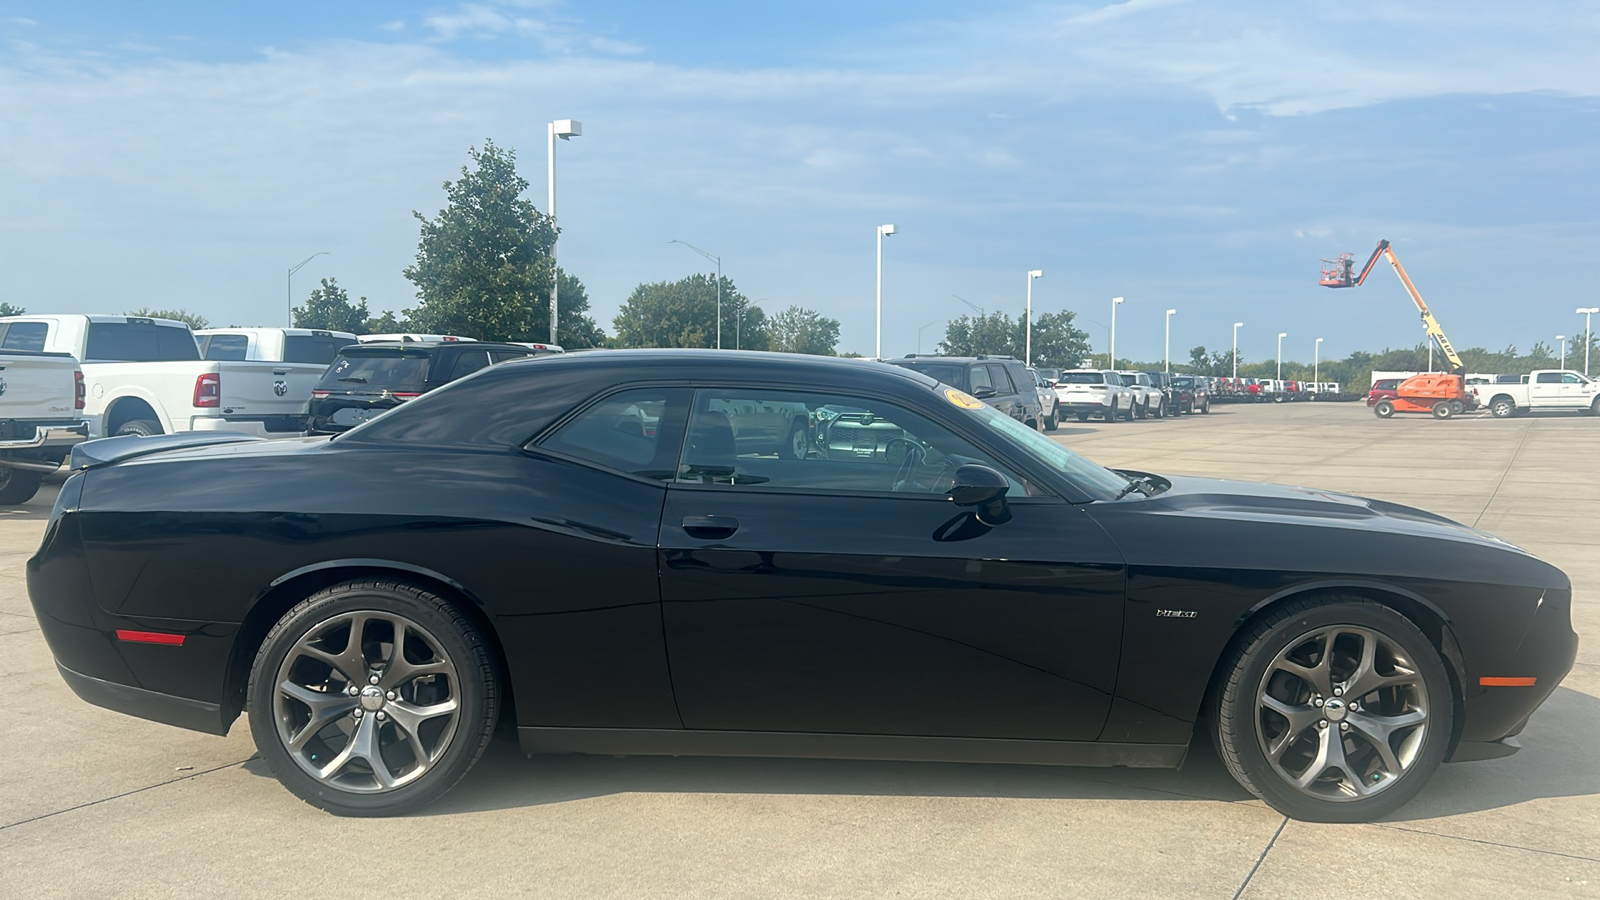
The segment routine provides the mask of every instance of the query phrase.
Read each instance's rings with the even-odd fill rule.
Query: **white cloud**
[[[402,20],[394,20],[379,24],[379,29],[388,32],[400,32],[405,30],[406,26],[406,22]]]

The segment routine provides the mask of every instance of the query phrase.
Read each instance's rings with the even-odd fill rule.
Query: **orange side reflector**
[[[125,641],[157,644],[181,646],[184,642],[186,635],[178,634],[125,630],[118,629],[116,633],[117,639]]]
[[[1535,686],[1537,680],[1536,677],[1482,677],[1478,680],[1481,686],[1524,687]]]

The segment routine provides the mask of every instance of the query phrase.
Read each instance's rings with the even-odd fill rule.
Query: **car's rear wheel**
[[[26,502],[34,497],[40,487],[44,474],[37,471],[18,469],[7,466],[0,466],[0,505],[18,505]]]
[[[1222,667],[1211,706],[1214,740],[1228,770],[1242,785],[1285,815],[1309,821],[1344,822],[1368,821],[1400,807],[1418,793],[1443,759],[1453,727],[1454,703],[1445,668],[1438,652],[1416,625],[1395,610],[1359,597],[1295,600],[1267,614],[1240,637]]]
[[[1441,400],[1435,403],[1432,408],[1432,416],[1437,419],[1449,419],[1454,415],[1455,411],[1450,402]]]
[[[1382,399],[1377,402],[1373,408],[1374,414],[1383,419],[1391,418],[1396,412],[1394,405],[1389,399]]]
[[[153,420],[131,420],[122,424],[116,431],[114,436],[126,436],[130,435],[141,436],[155,436],[163,433],[159,423]]]
[[[802,460],[807,458],[809,450],[809,443],[806,431],[803,425],[796,424],[789,433],[787,442],[789,456],[794,459]]]
[[[409,584],[382,581],[354,581],[325,588],[291,609],[268,634],[253,663],[247,704],[257,748],[282,784],[309,804],[342,816],[380,816],[410,812],[438,799],[470,769],[488,744],[498,716],[499,685],[494,656],[472,622],[443,598]]]
[[[1133,410],[1133,414],[1132,418],[1136,418],[1141,420],[1147,417],[1148,413],[1148,404],[1144,404],[1142,405],[1136,405]]]

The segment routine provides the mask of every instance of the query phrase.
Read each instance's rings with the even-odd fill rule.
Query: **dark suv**
[[[1044,416],[1034,377],[1022,361],[1009,356],[983,355],[972,357],[925,356],[912,354],[900,359],[885,361],[893,364],[912,369],[965,392],[1035,429],[1041,428]]]
[[[369,342],[342,348],[312,392],[309,408],[309,426],[311,433],[326,434],[343,432],[424,393],[489,366],[512,359],[541,355],[537,349],[514,344],[471,341],[428,342]]]
[[[1176,375],[1171,378],[1173,395],[1184,413],[1209,413],[1210,389],[1210,379],[1204,376],[1186,375]]]

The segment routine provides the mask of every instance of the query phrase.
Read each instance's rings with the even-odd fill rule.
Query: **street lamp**
[[[951,294],[951,296],[960,301],[980,314],[980,316],[986,316],[986,312],[985,308],[976,305],[967,300],[959,295]]]
[[[1285,333],[1278,333],[1277,356],[1277,369],[1276,380],[1281,382],[1282,368],[1282,346],[1283,338],[1288,335]]]
[[[1556,339],[1560,342],[1560,364],[1559,368],[1565,370],[1566,342],[1566,335],[1555,335]]]
[[[921,355],[922,336],[925,329],[934,325],[946,322],[948,320],[936,320],[919,327],[918,331],[917,350],[917,354]]]
[[[1317,387],[1316,390],[1320,391],[1320,345],[1325,338],[1319,337],[1315,339],[1314,350],[1314,383]]]
[[[551,121],[548,126],[547,182],[548,190],[548,212],[552,226],[556,226],[556,139],[566,140],[582,134],[582,123],[569,119]],[[559,270],[556,265],[556,244],[559,234],[556,230],[551,243],[552,281],[550,292],[550,343],[558,345],[558,304]]]
[[[1585,337],[1585,377],[1589,375],[1590,352],[1589,348],[1592,342],[1592,333],[1590,328],[1591,316],[1596,313],[1600,313],[1600,307],[1592,307],[1588,308],[1579,308],[1575,311],[1580,314],[1584,314],[1586,318]]]
[[[690,249],[715,263],[717,268],[716,283],[717,298],[716,307],[716,332],[715,345],[716,349],[722,349],[722,317],[721,313],[722,307],[721,283],[722,277],[720,257],[714,255],[691,244],[673,238],[667,243],[678,243]]]
[[[1237,381],[1238,361],[1238,350],[1237,331],[1244,323],[1236,321],[1233,325],[1233,372],[1232,376],[1233,380]]]
[[[892,224],[883,224],[876,228],[877,262],[876,310],[876,341],[875,358],[882,360],[881,343],[882,321],[882,245],[884,237],[894,235],[896,231],[896,226]]]
[[[288,327],[293,327],[292,280],[294,274],[318,256],[329,254],[326,250],[316,253],[288,269],[286,281],[286,293],[289,318]]]
[[[1027,274],[1027,295],[1026,310],[1025,347],[1024,361],[1026,365],[1032,365],[1031,346],[1031,296],[1033,280],[1042,276],[1042,270],[1030,270]]]
[[[1164,371],[1170,375],[1170,329],[1171,317],[1176,313],[1175,309],[1166,309],[1165,348],[1164,354],[1165,364]]]
[[[1109,333],[1110,368],[1115,370],[1115,336],[1116,310],[1117,306],[1123,303],[1125,298],[1121,297],[1112,297],[1111,318]]]

